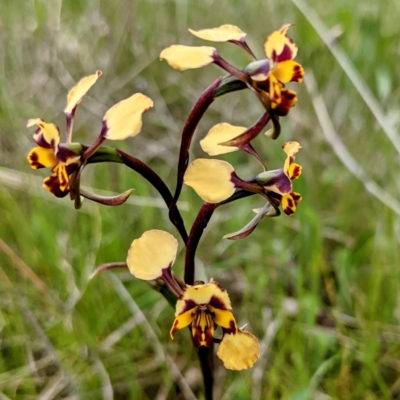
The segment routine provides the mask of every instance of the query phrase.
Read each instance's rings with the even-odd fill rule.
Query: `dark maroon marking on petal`
[[[274,49],[272,52],[271,59],[273,62],[274,63],[276,62],[277,56],[276,52]]]
[[[198,305],[197,303],[190,299],[184,300],[185,302],[185,304],[180,314],[179,315],[183,314],[185,312],[197,307]]]
[[[285,61],[294,59],[293,58],[293,53],[291,49],[288,45],[285,44],[283,49],[281,53],[276,57],[276,62],[279,63]]]
[[[51,176],[45,179],[44,181],[44,185],[49,188],[49,191],[56,196],[56,197],[61,198],[65,197],[69,192],[69,188],[68,188],[64,191],[61,190],[59,181],[58,176],[54,175],[51,175]]]
[[[299,65],[295,65],[293,70],[293,74],[291,80],[291,82],[300,82],[302,79],[304,75],[304,69]]]
[[[202,332],[200,328],[193,322],[192,325],[192,332],[193,342],[196,348],[198,348],[201,346]]]
[[[213,342],[214,337],[213,333],[214,331],[214,327],[212,326],[207,326],[205,331],[204,333],[206,344],[205,346],[207,347],[211,347]]]
[[[234,320],[231,320],[230,323],[230,327],[228,328],[223,328],[223,332],[226,333],[231,334],[229,333],[236,334],[237,332],[237,328],[236,324]]]
[[[177,325],[178,327],[178,320],[175,320],[173,326],[171,330],[171,334],[173,337],[178,330]]]
[[[289,194],[292,196],[293,200],[296,205],[296,207],[298,203],[302,200],[302,196],[300,194],[292,192],[292,193]]]
[[[228,310],[228,309],[223,301],[219,298],[218,297],[213,295],[210,300],[209,303],[209,305],[217,309],[222,310]]]
[[[294,210],[288,207],[284,209],[284,211],[287,215],[292,216],[294,214]]]
[[[38,160],[39,158],[36,152],[33,152],[29,154],[29,161],[31,165],[34,169],[38,169],[45,168],[45,166],[40,163],[39,162]]]
[[[296,165],[292,172],[291,177],[292,181],[293,180],[299,177],[301,173],[301,167]]]
[[[33,138],[35,142],[39,147],[46,148],[51,148],[51,144],[47,143],[44,138],[44,134],[43,136],[42,131],[40,128],[37,128],[33,136]]]

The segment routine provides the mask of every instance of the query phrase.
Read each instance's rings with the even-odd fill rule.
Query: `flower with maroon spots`
[[[263,103],[267,107],[269,112],[278,116],[286,116],[297,100],[296,93],[285,88],[285,83],[294,82],[301,82],[304,75],[304,68],[292,59],[296,57],[298,49],[291,38],[286,35],[291,24],[285,24],[279,30],[275,31],[268,36],[264,44],[264,50],[266,59],[256,60],[254,54],[248,46],[245,40],[246,33],[242,32],[237,26],[225,25],[215,28],[196,31],[189,29],[192,34],[201,39],[214,42],[231,42],[246,50],[255,61],[251,62],[242,72],[238,70],[223,59],[214,47],[173,45],[162,51],[159,59],[167,61],[172,68],[183,71],[189,69],[200,68],[213,63],[226,70],[229,74],[255,89]]]
[[[134,95],[116,104],[108,110],[103,119],[103,126],[99,136],[92,146],[88,147],[78,143],[71,143],[74,117],[77,107],[83,99],[86,94],[103,73],[98,70],[95,74],[85,77],[67,94],[67,105],[64,111],[66,118],[66,139],[65,143],[60,143],[60,130],[56,125],[46,122],[39,118],[31,119],[27,122],[27,127],[38,126],[33,136],[37,146],[30,151],[27,158],[33,169],[47,168],[51,169],[51,176],[44,180],[43,187],[58,197],[65,197],[70,192],[70,176],[81,167],[83,155],[86,155],[86,159],[95,152],[105,139],[116,140],[122,140],[128,137],[137,135],[140,131],[142,126],[142,114],[153,106],[152,100],[140,93]]]
[[[130,271],[136,278],[149,281],[161,279],[178,298],[176,305],[175,320],[170,332],[172,340],[178,330],[190,326],[195,347],[210,347],[213,342],[221,342],[217,354],[227,368],[238,370],[251,367],[258,359],[260,350],[258,341],[253,335],[238,328],[233,314],[230,300],[227,292],[219,283],[212,281],[206,284],[200,283],[185,286],[179,284],[171,270],[177,254],[178,242],[172,235],[167,232],[159,230],[151,230],[145,232],[140,238],[133,241],[127,254],[127,265]],[[222,328],[223,338],[218,340],[214,336],[215,330],[218,326]]]
[[[198,159],[192,162],[187,169],[184,179],[184,183],[193,188],[200,197],[205,201],[209,203],[216,204],[225,201],[239,189],[271,197],[274,203],[278,203],[286,214],[291,215],[295,212],[297,204],[301,201],[301,195],[292,191],[292,181],[298,178],[301,174],[302,167],[294,162],[295,155],[301,147],[298,142],[287,142],[282,147],[287,156],[286,160],[282,169],[267,171],[262,172],[254,178],[246,181],[238,177],[232,165],[225,161],[213,159]]]

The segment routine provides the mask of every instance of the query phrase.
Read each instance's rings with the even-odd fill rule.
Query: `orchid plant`
[[[70,196],[78,210],[82,204],[82,197],[109,206],[122,205],[132,193],[131,189],[115,197],[105,197],[83,191],[80,187],[80,178],[83,170],[89,164],[109,162],[120,163],[140,174],[158,191],[168,207],[170,220],[176,229],[185,248],[185,265],[183,278],[179,278],[172,270],[179,244],[178,240],[170,233],[154,228],[133,241],[128,251],[126,262],[103,265],[96,269],[93,275],[115,268],[127,268],[135,278],[154,282],[175,309],[175,316],[170,333],[172,340],[179,329],[189,327],[201,363],[207,400],[213,397],[213,382],[212,357],[214,344],[218,344],[217,355],[227,369],[240,370],[251,368],[260,356],[260,346],[255,336],[236,323],[228,293],[221,284],[213,280],[207,283],[195,280],[195,253],[203,232],[216,208],[257,193],[264,198],[265,206],[255,211],[256,215],[242,230],[223,236],[231,240],[243,239],[252,233],[263,218],[280,216],[281,210],[288,215],[294,215],[302,195],[293,191],[292,182],[301,175],[301,166],[295,163],[295,157],[301,147],[295,140],[280,145],[287,156],[283,168],[269,170],[251,143],[271,121],[272,127],[264,133],[269,139],[278,140],[281,129],[279,119],[287,115],[297,100],[296,93],[284,87],[287,82],[301,82],[304,72],[302,66],[294,60],[298,48],[287,34],[291,24],[286,24],[268,36],[264,44],[265,59],[257,60],[245,39],[246,33],[231,25],[197,31],[189,30],[194,36],[207,41],[233,43],[248,53],[252,61],[243,69],[238,69],[222,58],[214,47],[174,45],[161,51],[160,58],[179,71],[203,67],[213,62],[228,74],[217,79],[199,96],[183,127],[176,173],[176,184],[174,193],[153,169],[138,159],[118,149],[102,146],[106,140],[124,140],[141,132],[143,114],[153,107],[153,101],[142,93],[137,93],[111,107],[104,116],[100,133],[90,146],[72,141],[73,120],[78,106],[86,94],[102,75],[101,70],[82,79],[68,94],[66,109],[66,140],[61,143],[59,127],[38,118],[30,119],[27,125],[37,127],[33,137],[37,145],[27,156],[33,169],[51,168],[51,175],[44,180],[43,187],[58,197]],[[262,104],[264,112],[252,127],[242,127],[223,122],[212,127],[200,142],[202,148],[210,157],[237,151],[245,151],[260,164],[262,171],[256,176],[240,178],[232,165],[223,160],[203,158],[189,162],[189,151],[195,129],[206,111],[217,97],[248,88]],[[191,187],[204,201],[188,234],[177,204],[184,184]],[[216,333],[219,326],[222,333]]]

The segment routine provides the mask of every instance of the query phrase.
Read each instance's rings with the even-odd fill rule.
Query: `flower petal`
[[[149,280],[160,278],[163,274],[163,270],[171,268],[176,256],[178,247],[178,243],[174,236],[173,236],[167,232],[159,230],[149,230],[143,234],[140,238],[133,241],[128,252],[127,259],[127,264],[131,273],[138,279]]]
[[[236,333],[237,329],[236,322],[234,317],[231,311],[226,310],[222,310],[209,306],[209,309],[212,313],[213,319],[214,321],[217,325],[222,327],[227,332],[232,333]]]
[[[184,183],[193,188],[200,197],[205,201],[213,204],[218,203],[230,197],[235,191],[235,185],[231,180],[234,173],[234,169],[231,164],[220,160],[198,159],[189,165],[189,166],[184,177]]]
[[[292,107],[294,107],[297,101],[297,97],[295,92],[291,90],[283,89],[282,89],[280,94],[280,98],[281,100],[279,105],[275,106],[274,110],[274,114],[280,116],[286,116],[289,112]]]
[[[195,316],[196,311],[198,307],[195,307],[191,309],[183,313],[182,313],[175,318],[173,325],[170,331],[171,340],[172,339],[173,339],[176,332],[177,331],[186,327],[191,324]]]
[[[207,29],[196,31],[189,29],[189,32],[195,36],[201,39],[216,42],[240,41],[245,38],[246,34],[239,28],[233,25],[226,24],[221,26],[217,28]]]
[[[254,335],[246,331],[237,330],[239,331],[235,334],[225,334],[217,350],[217,355],[221,360],[227,369],[236,370],[242,370],[252,367],[259,357],[260,353],[260,346],[258,341]]]
[[[66,167],[63,163],[58,163],[53,169],[53,173],[57,173],[60,189],[63,192],[69,190],[69,178],[68,173]]]
[[[286,156],[293,157],[302,147],[298,142],[294,141],[290,141],[285,143],[282,146],[283,151],[288,155]]]
[[[291,60],[295,58],[297,54],[297,46],[293,42],[291,38],[286,35],[287,31],[293,24],[287,24],[282,26],[279,30],[274,32],[268,36],[264,44],[264,48],[265,54],[273,63],[277,63],[288,60]]]
[[[198,305],[210,305],[216,309],[223,310],[231,310],[232,308],[228,293],[216,282],[214,281],[207,284],[202,284],[191,286],[186,286],[183,293],[177,302],[175,315],[176,317],[184,313]]]
[[[219,144],[235,138],[247,130],[245,127],[240,127],[231,125],[228,123],[220,123],[211,128],[205,137],[205,138],[200,141],[200,144],[203,150],[211,156],[233,152],[239,149],[238,147],[232,146],[224,146]]]
[[[27,128],[35,125],[39,127],[35,132],[33,136],[34,140],[40,147],[49,148],[51,147],[56,154],[60,140],[59,128],[55,125],[51,123],[47,123],[43,121],[43,120],[39,118],[29,119],[27,123]]]
[[[295,180],[300,176],[302,171],[302,167],[298,164],[296,163],[292,163],[289,167],[288,171],[288,175],[291,180]]]
[[[212,345],[214,337],[214,322],[211,314],[207,311],[198,311],[196,314],[192,324],[192,333],[194,345],[197,347],[204,346],[209,347]]]
[[[89,90],[97,81],[102,74],[102,71],[97,70],[95,74],[82,78],[77,85],[70,90],[67,96],[67,105],[64,111],[67,114],[71,114],[73,111],[82,100],[83,98]]]
[[[304,70],[302,66],[298,63],[291,60],[287,60],[279,63],[271,72],[271,75],[274,75],[276,79],[283,83],[294,82],[301,82],[304,75]]]
[[[44,180],[43,185],[44,188],[49,191],[57,197],[60,198],[65,197],[69,192],[69,185],[65,186],[63,183],[64,189],[61,188],[58,171],[54,171],[52,175]]]
[[[53,150],[49,148],[35,147],[30,152],[27,157],[30,164],[33,169],[46,168],[52,168],[59,162],[54,155]]]
[[[137,93],[130,97],[117,103],[107,111],[103,119],[104,128],[103,129],[103,134],[107,139],[114,140],[123,140],[129,137],[136,136],[141,131],[142,125],[142,115],[153,107],[153,101],[148,97],[140,93]]]
[[[292,216],[295,212],[297,208],[297,204],[303,199],[299,193],[292,192],[292,193],[282,196],[281,203],[282,209],[287,215]]]
[[[272,74],[270,74],[269,79],[269,93],[273,109],[277,108],[281,103],[282,99],[281,94],[281,92],[284,87],[283,83],[282,83]]]
[[[214,61],[214,54],[216,54],[216,48],[204,46],[198,47],[187,46],[181,45],[172,45],[161,52],[160,56],[160,60],[165,60],[172,68],[183,71],[189,69],[194,69],[203,67],[210,64]]]

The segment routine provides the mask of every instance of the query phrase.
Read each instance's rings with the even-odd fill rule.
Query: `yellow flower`
[[[278,116],[286,116],[297,100],[296,93],[285,88],[285,83],[292,82],[301,82],[304,75],[304,68],[298,63],[293,61],[297,54],[298,48],[286,34],[292,24],[285,24],[279,30],[275,31],[268,36],[264,44],[264,50],[266,59],[252,62],[242,71],[238,70],[223,59],[213,47],[201,47],[174,45],[162,51],[160,55],[160,60],[166,60],[173,69],[184,70],[198,68],[214,63],[222,68],[232,75],[248,84],[250,81],[252,85],[263,97],[263,93],[267,94],[270,104],[269,111]],[[238,27],[231,25],[223,25],[217,28],[207,29],[196,31],[189,29],[192,34],[201,39],[216,42],[231,42],[241,47],[249,53],[251,57],[255,59],[254,55],[245,40],[246,33],[242,32]]]
[[[209,348],[214,341],[221,342],[217,354],[227,368],[238,370],[249,368],[258,360],[260,350],[258,341],[254,336],[237,328],[228,293],[215,280],[207,284],[183,285],[178,283],[171,270],[177,254],[178,242],[172,235],[167,232],[159,230],[151,230],[145,232],[141,237],[133,241],[127,254],[127,264],[130,271],[136,278],[144,280],[152,280],[161,279],[178,298],[176,305],[175,319],[170,334],[172,339],[178,330],[190,326],[195,347],[205,346]],[[221,340],[214,337],[216,326],[221,326],[223,335]]]
[[[198,347],[203,346],[210,347],[214,340],[214,334],[216,326],[220,326],[223,332],[223,336],[218,349],[217,354],[226,368],[236,370],[246,369],[252,367],[259,357],[260,349],[257,339],[249,333],[238,329],[232,312],[231,303],[227,293],[215,280],[207,284],[197,284],[193,286],[187,286],[178,300],[176,306],[175,320],[171,329],[171,338],[173,338],[177,330],[190,326],[195,346]]]
[[[81,166],[81,157],[88,147],[77,143],[71,143],[71,139],[73,127],[73,121],[76,109],[90,88],[96,83],[102,72],[98,70],[95,74],[82,78],[78,84],[70,90],[67,96],[67,105],[64,111],[67,123],[66,142],[61,144],[59,128],[55,125],[46,122],[39,118],[31,119],[27,122],[28,127],[36,125],[37,129],[32,137],[38,146],[30,151],[27,158],[33,169],[48,168],[52,171],[52,175],[44,180],[43,187],[58,197],[65,197],[70,191],[70,175]],[[126,99],[121,101],[108,110],[103,119],[103,126],[98,139],[89,149],[92,155],[105,139],[120,140],[136,135],[140,132],[142,125],[142,114],[153,106],[152,100],[142,94],[138,93]]]
[[[267,60],[261,60],[249,65],[245,70],[249,72],[256,88],[268,93],[274,113],[281,116],[285,116],[295,104],[297,100],[295,92],[284,88],[284,84],[290,82],[301,82],[304,75],[304,70],[302,66],[293,60],[297,54],[298,48],[287,35],[287,31],[291,26],[291,24],[286,24],[279,29],[268,36],[264,44],[264,50]]]
[[[215,325],[221,326],[226,333],[236,334],[237,328],[235,320],[231,311],[231,303],[228,294],[218,283],[213,281],[207,284],[199,284],[192,286],[186,286],[183,293],[178,300],[176,306],[175,320],[170,333],[173,339],[176,331],[191,325],[192,334],[196,347],[205,346],[209,348],[214,339],[214,331]]]
[[[298,204],[302,199],[300,194],[292,191],[292,185],[291,181],[295,180],[300,177],[303,168],[298,164],[294,162],[296,153],[300,150],[301,146],[298,142],[290,141],[292,142],[286,142],[282,147],[287,156],[283,169],[263,172],[256,177],[257,182],[263,185],[266,192],[270,194],[270,196],[277,199],[280,203],[283,211],[288,215],[293,215],[296,210]]]
[[[278,203],[286,214],[291,215],[295,212],[297,204],[301,201],[301,195],[292,191],[292,181],[298,178],[301,174],[302,167],[294,162],[295,155],[301,147],[298,142],[287,142],[282,147],[287,156],[284,167],[280,169],[262,172],[253,179],[244,181],[237,176],[232,165],[225,161],[212,159],[198,159],[194,161],[188,166],[184,179],[185,184],[192,187],[203,200],[209,203],[216,204],[226,200],[234,194],[236,189],[240,189],[255,193],[269,196],[273,201]]]

